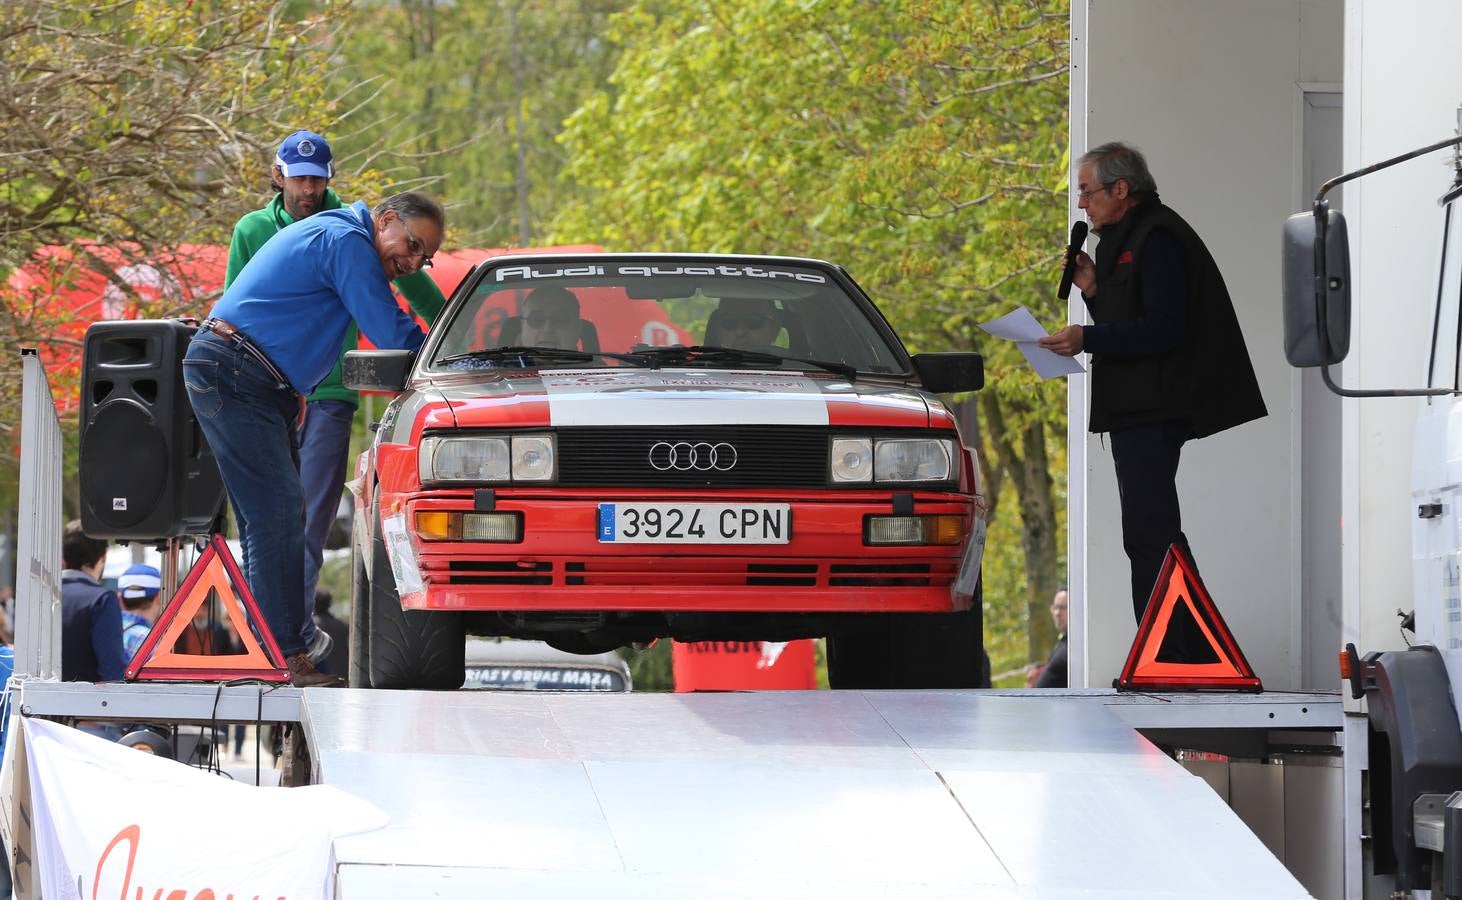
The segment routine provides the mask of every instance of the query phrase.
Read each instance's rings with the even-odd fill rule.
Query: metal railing
[[[60,572],[62,565],[62,435],[48,378],[35,349],[21,350],[23,380],[16,593],[15,602],[15,674],[59,680],[61,660],[61,605]]]

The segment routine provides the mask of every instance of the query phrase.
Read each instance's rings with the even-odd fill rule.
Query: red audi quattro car
[[[878,310],[842,267],[811,259],[747,256],[582,254],[493,257],[469,272],[418,352],[378,350],[347,354],[345,381],[358,389],[399,392],[375,427],[374,444],[358,461],[350,679],[354,686],[451,689],[462,685],[467,633],[537,639],[584,654],[665,637],[683,640],[785,640],[826,635],[834,687],[963,687],[985,683],[980,582],[986,512],[975,457],[938,394],[982,387],[982,358],[976,353],[909,354]]]

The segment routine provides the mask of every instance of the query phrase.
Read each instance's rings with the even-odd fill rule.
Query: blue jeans
[[[304,637],[308,644],[316,629],[313,619],[314,601],[325,543],[339,507],[346,471],[351,429],[356,409],[355,403],[339,400],[310,401],[304,425],[299,432],[299,468],[304,500],[304,544],[305,548],[303,594]]]
[[[182,362],[186,389],[198,421],[214,453],[236,517],[243,553],[243,572],[264,619],[285,658],[304,651],[301,591],[303,583],[303,511],[294,423],[299,405],[294,390],[279,385],[259,362],[232,342],[206,331],[194,337]]]

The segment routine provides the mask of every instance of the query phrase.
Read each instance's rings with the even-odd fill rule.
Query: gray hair
[[[1144,157],[1136,148],[1121,142],[1108,142],[1090,150],[1079,159],[1078,166],[1094,163],[1093,172],[1098,183],[1104,186],[1110,185],[1119,180],[1126,180],[1133,194],[1151,194],[1157,192],[1157,186]]]
[[[380,202],[373,210],[374,216],[380,216],[389,211],[394,211],[402,220],[413,220],[419,218],[430,218],[441,230],[445,231],[445,211],[439,202],[424,193],[411,191],[393,195]]]

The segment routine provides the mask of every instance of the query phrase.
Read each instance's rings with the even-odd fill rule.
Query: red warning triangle
[[[281,653],[223,537],[215,534],[133,657],[125,672],[126,680],[197,681],[224,681],[247,679],[285,682],[290,678]],[[217,593],[223,608],[243,648],[241,653],[211,655],[176,652],[177,641],[192,625],[194,615],[213,592]],[[255,629],[264,643],[255,638]]]
[[[1119,690],[1212,690],[1263,691],[1262,683],[1252,670],[1189,559],[1176,543],[1169,549],[1120,677],[1113,685]]]

